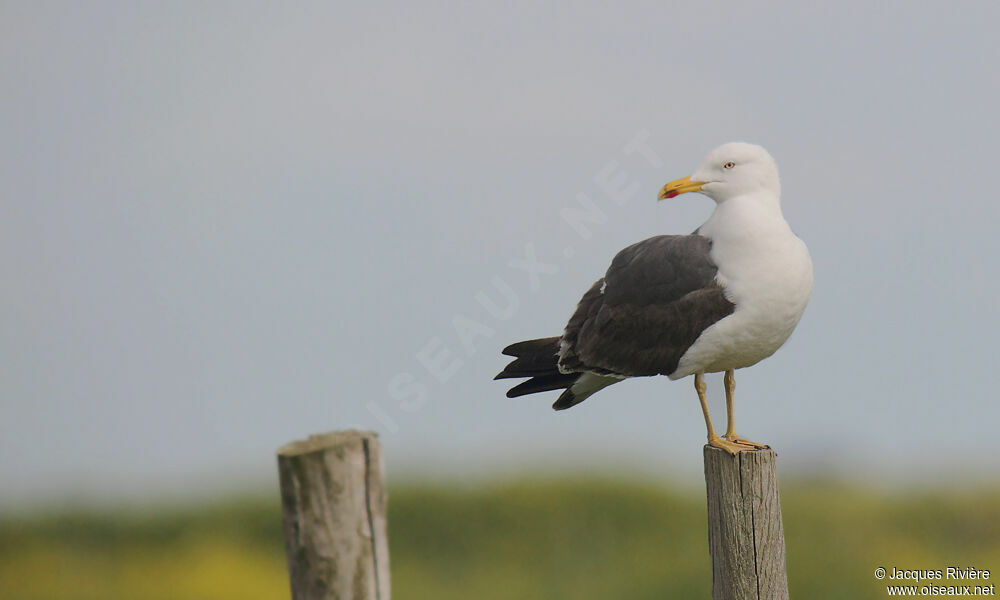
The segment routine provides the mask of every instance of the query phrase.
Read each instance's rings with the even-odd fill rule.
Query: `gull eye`
[[[731,169],[735,167],[735,163],[731,161],[726,163],[723,166],[724,169]]]

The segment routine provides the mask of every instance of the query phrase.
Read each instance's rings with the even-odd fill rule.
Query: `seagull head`
[[[659,192],[659,199],[671,198],[687,192],[699,192],[711,198],[718,204],[732,197],[761,194],[776,200],[780,195],[780,183],[776,164],[768,152],[760,146],[741,142],[734,142],[722,145],[710,152],[701,165],[692,175],[666,184]]]

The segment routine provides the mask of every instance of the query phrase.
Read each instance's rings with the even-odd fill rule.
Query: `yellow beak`
[[[676,197],[677,195],[689,192],[699,191],[706,182],[696,181],[691,181],[690,177],[684,177],[684,178],[670,182],[661,189],[658,196],[659,200]]]

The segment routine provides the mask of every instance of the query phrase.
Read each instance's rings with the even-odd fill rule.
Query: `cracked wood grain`
[[[386,529],[386,494],[383,459],[376,434],[369,432],[345,431],[312,436],[306,440],[291,443],[278,450],[278,460],[287,560],[293,600],[390,600],[389,562]]]
[[[712,562],[712,578],[713,600],[788,600],[784,542],[776,466],[776,453],[770,449],[742,452],[735,456],[717,448],[704,446],[704,459],[708,512],[709,546]]]

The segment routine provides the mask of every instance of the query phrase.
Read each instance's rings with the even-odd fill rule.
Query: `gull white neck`
[[[781,212],[780,201],[775,197],[768,194],[752,194],[731,198],[718,202],[715,210],[710,217],[699,229],[699,233],[717,242],[747,243],[787,235],[791,235],[791,231]]]

